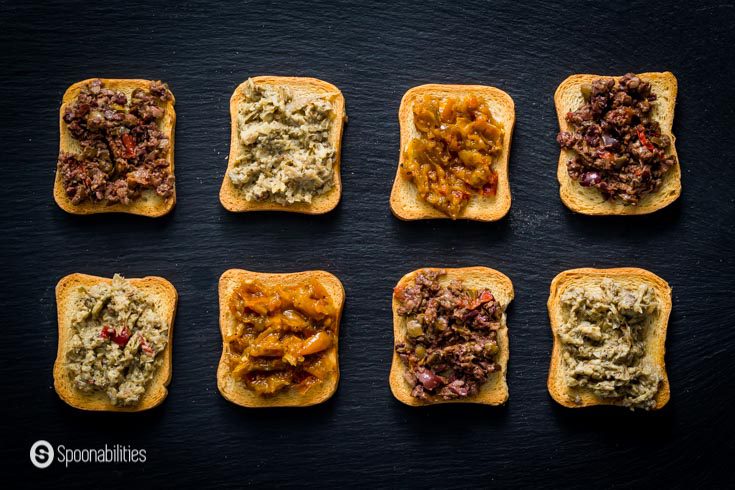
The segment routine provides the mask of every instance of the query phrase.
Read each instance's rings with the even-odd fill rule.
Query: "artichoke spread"
[[[75,313],[71,320],[72,335],[66,350],[66,368],[74,387],[85,393],[100,391],[106,393],[113,405],[120,406],[130,406],[138,403],[162,361],[160,353],[164,351],[168,342],[169,327],[159,314],[153,301],[142,291],[132,285],[117,273],[111,283],[100,283],[88,288],[81,287],[74,309]]]
[[[646,357],[646,333],[659,307],[653,288],[643,283],[635,289],[624,286],[606,277],[599,286],[571,287],[563,293],[561,298],[564,318],[558,332],[563,350],[562,354],[566,381],[569,387],[583,389],[605,399],[616,399],[629,408],[653,408],[662,377],[661,369]]]
[[[247,201],[273,201],[280,204],[311,203],[314,197],[323,194],[332,188],[336,150],[329,137],[334,117],[333,107],[328,98],[311,95],[297,95],[286,87],[257,85],[249,79],[243,90],[243,99],[238,109],[237,128],[240,148],[239,155],[228,176]]]

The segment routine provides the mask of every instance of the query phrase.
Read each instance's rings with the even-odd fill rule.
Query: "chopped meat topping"
[[[170,171],[168,157],[171,145],[168,136],[162,132],[159,123],[165,112],[162,105],[173,98],[166,85],[158,81],[151,82],[149,89],[136,88],[129,97],[125,93],[106,88],[101,80],[96,79],[86,85],[64,111],[63,120],[72,138],[79,143],[80,152],[60,152],[57,164],[61,175],[65,192],[74,205],[85,201],[128,204],[145,190],[150,189],[160,196],[166,198],[172,196],[174,189],[174,177]]]
[[[452,280],[446,286],[439,283],[439,278],[445,275],[445,270],[423,270],[418,273],[409,284],[396,289],[395,295],[400,304],[397,314],[406,318],[406,340],[395,345],[395,351],[407,366],[406,380],[412,387],[412,396],[421,400],[436,399],[450,400],[476,395],[490,374],[501,369],[496,359],[498,351],[497,331],[504,323],[503,308],[490,291],[485,289],[477,291],[465,288],[460,280]]]
[[[676,163],[676,157],[666,153],[672,141],[669,136],[662,134],[658,123],[652,117],[652,109],[657,97],[651,90],[651,84],[630,73],[620,78],[617,84],[612,78],[607,79],[601,78],[580,87],[585,102],[579,109],[566,115],[566,119],[573,131],[562,131],[557,136],[557,142],[562,148],[574,151],[574,157],[567,162],[567,170],[570,177],[585,187],[594,187],[600,190],[605,199],[617,199],[626,204],[637,204],[643,196],[660,188],[664,176]]]

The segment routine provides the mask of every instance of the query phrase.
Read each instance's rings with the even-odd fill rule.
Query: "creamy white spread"
[[[651,409],[654,405],[662,375],[659,368],[646,357],[645,335],[651,319],[656,313],[659,307],[653,288],[643,283],[634,289],[623,286],[607,277],[599,286],[571,287],[563,293],[561,299],[565,320],[559,328],[559,336],[563,349],[562,355],[566,381],[570,387],[585,389],[602,398],[619,400],[626,407]]]
[[[73,333],[67,346],[66,357],[66,368],[75,388],[86,393],[98,391],[106,393],[112,403],[117,406],[137,405],[145,391],[148,383],[160,366],[163,352],[167,344],[169,327],[159,314],[153,301],[141,290],[133,286],[117,273],[110,284],[100,283],[88,288],[81,287],[75,304],[71,325]]]
[[[310,95],[297,95],[287,87],[256,85],[249,79],[243,89],[243,99],[238,108],[237,126],[240,149],[239,156],[228,175],[247,201],[272,201],[282,204],[311,203],[314,197],[324,193],[332,188],[336,149],[329,139],[334,117],[332,103],[325,97]]]

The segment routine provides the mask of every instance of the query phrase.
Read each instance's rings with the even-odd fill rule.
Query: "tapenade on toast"
[[[605,77],[597,75],[573,75],[560,84],[555,93],[554,98],[560,130],[557,140],[561,147],[557,170],[561,199],[568,208],[579,213],[591,215],[626,215],[651,213],[668,205],[677,199],[681,192],[681,172],[672,131],[677,91],[677,80],[671,72],[628,74],[617,77]]]
[[[632,268],[596,269],[583,268],[564,271],[556,276],[551,284],[548,308],[552,333],[554,341],[547,384],[549,393],[561,405],[572,408],[600,405],[614,405],[651,410],[661,409],[670,400],[670,389],[664,361],[666,333],[672,304],[670,286],[662,279],[647,270]]]
[[[313,78],[301,77],[259,76],[248,79],[236,88],[230,100],[231,136],[228,165],[220,191],[220,201],[227,210],[236,212],[276,210],[312,214],[327,213],[336,207],[341,197],[341,143],[344,123],[346,123],[345,100],[340,90],[332,84]]]
[[[445,403],[471,403],[497,405],[505,403],[509,397],[506,376],[509,353],[509,341],[505,310],[514,297],[512,281],[502,273],[486,267],[467,267],[453,269],[423,268],[405,275],[397,284],[392,298],[394,342],[393,357],[389,380],[391,391],[398,400],[408,405],[417,406]]]
[[[168,394],[167,388],[172,376],[172,345],[173,325],[178,296],[173,284],[160,277],[148,277],[137,279],[125,279],[117,275],[111,279],[76,273],[61,278],[55,289],[58,317],[58,348],[53,370],[54,386],[61,399],[75,408],[93,411],[135,412],[149,409],[161,404]]]
[[[117,212],[156,217],[164,215],[171,211],[176,201],[174,170],[174,132],[176,117],[174,107],[175,99],[166,85],[158,81],[134,79],[90,79],[73,84],[65,92],[60,110],[60,148],[53,192],[55,201],[63,210],[73,214],[87,214]]]

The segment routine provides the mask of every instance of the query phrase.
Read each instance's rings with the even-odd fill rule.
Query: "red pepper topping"
[[[130,329],[125,325],[118,334],[115,329],[109,325],[104,325],[100,333],[100,337],[106,339],[111,339],[115,343],[122,347],[126,345],[130,338],[131,334]]]
[[[124,347],[127,343],[130,338],[130,333],[131,335],[130,329],[125,325],[120,332],[113,336],[112,341],[119,345],[119,346]]]
[[[483,290],[478,296],[477,298],[467,304],[467,309],[473,310],[477,308],[483,304],[490,302],[494,300],[494,296],[488,290]]]
[[[126,158],[131,158],[135,156],[135,150],[136,144],[134,138],[128,133],[122,134],[122,143],[126,150],[125,155]]]
[[[607,151],[598,151],[598,154],[599,158],[603,159],[607,159],[609,160],[613,158],[613,156],[611,152]]]
[[[153,355],[154,351],[143,337],[141,335],[141,341],[140,345],[142,350],[147,354],[149,355]]]
[[[654,146],[647,138],[644,131],[642,130],[638,130],[637,132],[639,140],[639,141],[651,151],[655,150],[654,149]]]
[[[100,337],[106,339],[110,338],[110,336],[114,335],[115,331],[110,325],[104,325],[100,333]]]
[[[494,300],[494,296],[488,291],[486,290],[480,294],[479,299],[480,303],[483,304]]]

